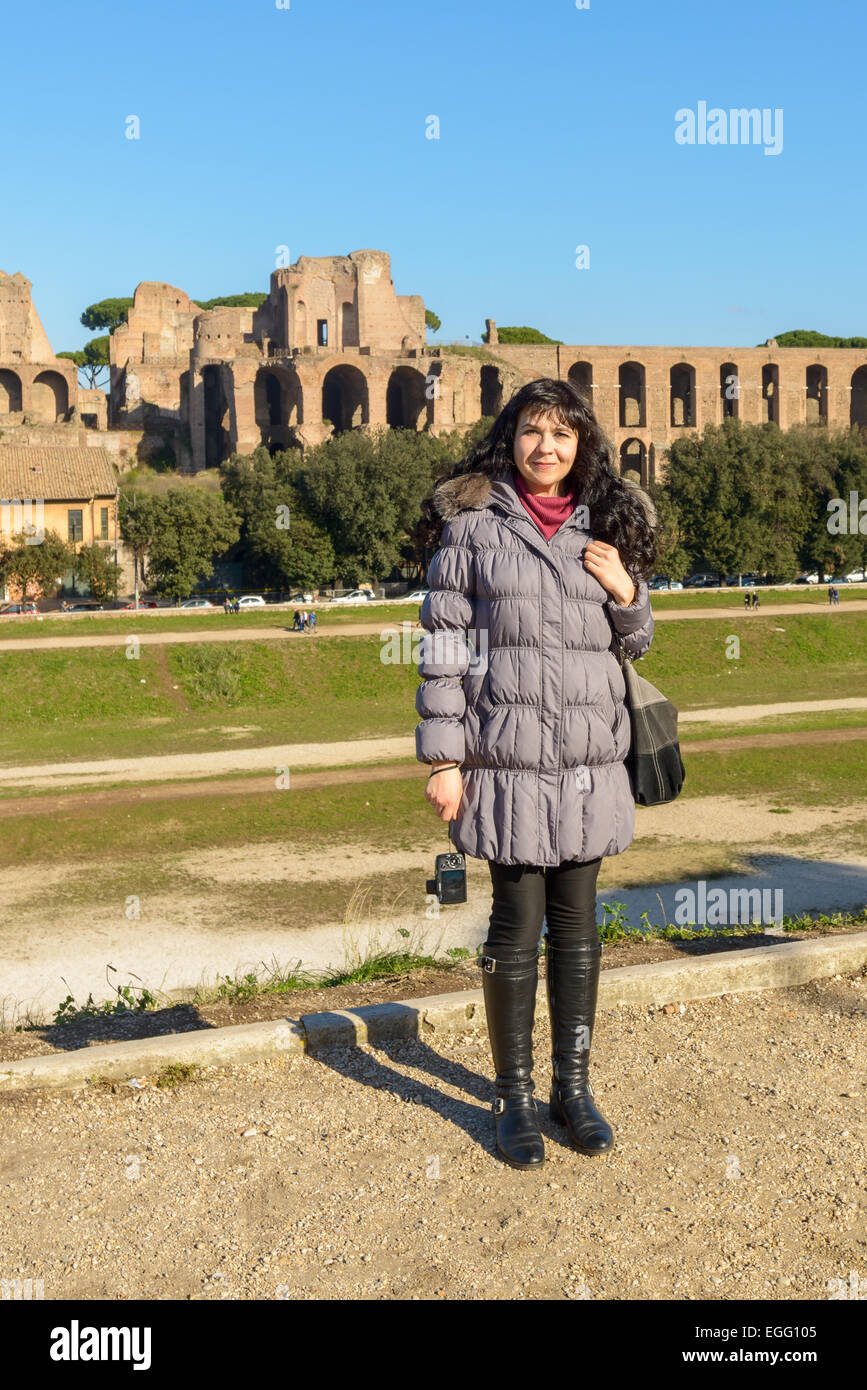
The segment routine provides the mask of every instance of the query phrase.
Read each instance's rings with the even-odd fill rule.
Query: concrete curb
[[[483,991],[479,989],[303,1015],[298,1022],[289,1018],[180,1033],[0,1063],[0,1092],[47,1088],[70,1089],[103,1080],[126,1080],[135,1075],[147,1075],[170,1063],[223,1066],[306,1053],[313,1055],[327,1048],[385,1044],[414,1037],[423,1039],[455,1031],[486,1031]],[[600,975],[597,1008],[604,1011],[622,1005],[667,1003],[797,985],[859,970],[867,961],[867,932],[808,941],[796,941],[714,955],[603,970]],[[541,980],[537,1000],[545,1004],[545,979]]]

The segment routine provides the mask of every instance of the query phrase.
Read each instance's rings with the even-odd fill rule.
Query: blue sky
[[[443,321],[439,338],[478,341],[487,315],[501,324],[529,324],[568,343],[752,345],[792,327],[867,336],[864,263],[864,12],[843,0],[732,0],[725,6],[672,0],[592,0],[580,11],[572,0],[437,0],[429,5],[402,0],[290,0],[286,10],[271,0],[94,0],[83,8],[45,0],[39,7],[6,7],[0,113],[4,152],[0,269],[27,274],[55,351],[79,346],[90,336],[77,320],[84,306],[103,297],[131,294],[141,279],[167,280],[199,298],[267,288],[278,246],[289,245],[292,260],[371,247],[389,251],[397,293],[418,293]],[[677,144],[675,112],[707,107],[782,110],[782,151],[768,156],[761,145]],[[140,140],[124,136],[129,115],[140,117]],[[589,246],[589,269],[575,268],[578,245]],[[424,138],[430,115],[440,121],[440,139]]]

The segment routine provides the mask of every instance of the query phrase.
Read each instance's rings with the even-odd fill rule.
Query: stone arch
[[[222,370],[218,365],[210,364],[202,369],[202,380],[204,415],[205,449],[205,467],[217,467],[230,454],[229,407]]]
[[[858,368],[853,374],[851,379],[850,424],[867,427],[867,365]]]
[[[481,367],[480,376],[480,412],[482,417],[497,417],[503,409],[503,385],[498,366],[490,364],[486,364]]]
[[[386,394],[386,420],[389,427],[415,430],[424,429],[427,423],[429,403],[425,393],[425,377],[415,368],[401,366],[392,371],[388,382]]]
[[[592,408],[593,395],[592,391],[593,381],[592,364],[586,361],[576,361],[568,370],[568,380],[586,400]]]
[[[642,364],[631,361],[621,364],[618,375],[619,385],[619,424],[621,428],[635,427],[644,428],[646,424],[646,405],[645,370]]]
[[[294,441],[294,430],[302,421],[302,389],[296,373],[284,368],[262,368],[257,374],[254,385],[255,418],[262,445],[273,451],[290,446]]]
[[[780,424],[779,412],[780,386],[779,366],[775,363],[769,363],[762,366],[762,380],[763,422]]]
[[[13,371],[3,368],[0,372],[0,415],[16,413],[22,411],[22,386],[20,378]]]
[[[47,371],[39,373],[33,383],[31,400],[33,413],[43,422],[52,423],[65,419],[69,406],[69,395],[68,384],[65,377],[56,372]]]
[[[723,419],[740,417],[739,405],[740,383],[737,365],[732,362],[726,362],[720,365],[719,376],[719,387]]]
[[[345,363],[333,367],[326,373],[322,385],[322,419],[331,422],[335,434],[369,423],[369,402],[367,381],[363,373],[355,366]]]
[[[341,346],[358,346],[358,325],[355,305],[350,301],[344,301],[341,306]]]
[[[695,368],[690,364],[682,362],[670,367],[670,423],[672,427],[695,427]]]
[[[621,476],[628,477],[643,486],[647,484],[647,464],[646,449],[644,444],[639,438],[631,438],[624,441],[620,447],[620,470]]]
[[[827,423],[828,416],[827,411],[828,390],[827,369],[823,364],[810,364],[806,370],[806,419],[808,423]]]

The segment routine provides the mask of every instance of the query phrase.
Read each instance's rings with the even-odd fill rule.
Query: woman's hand
[[[434,808],[441,819],[448,821],[458,818],[458,813],[463,795],[463,787],[460,769],[455,767],[447,768],[428,779],[425,797]]]
[[[620,606],[627,606],[633,602],[636,595],[636,587],[623,566],[616,547],[601,541],[593,540],[587,544],[583,556],[585,567],[598,581]]]

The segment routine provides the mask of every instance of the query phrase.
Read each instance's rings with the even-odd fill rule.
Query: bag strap
[[[627,663],[631,663],[632,659],[625,650],[622,635],[615,630],[612,623],[613,639],[613,644],[611,648],[617,658],[622,669]]]

